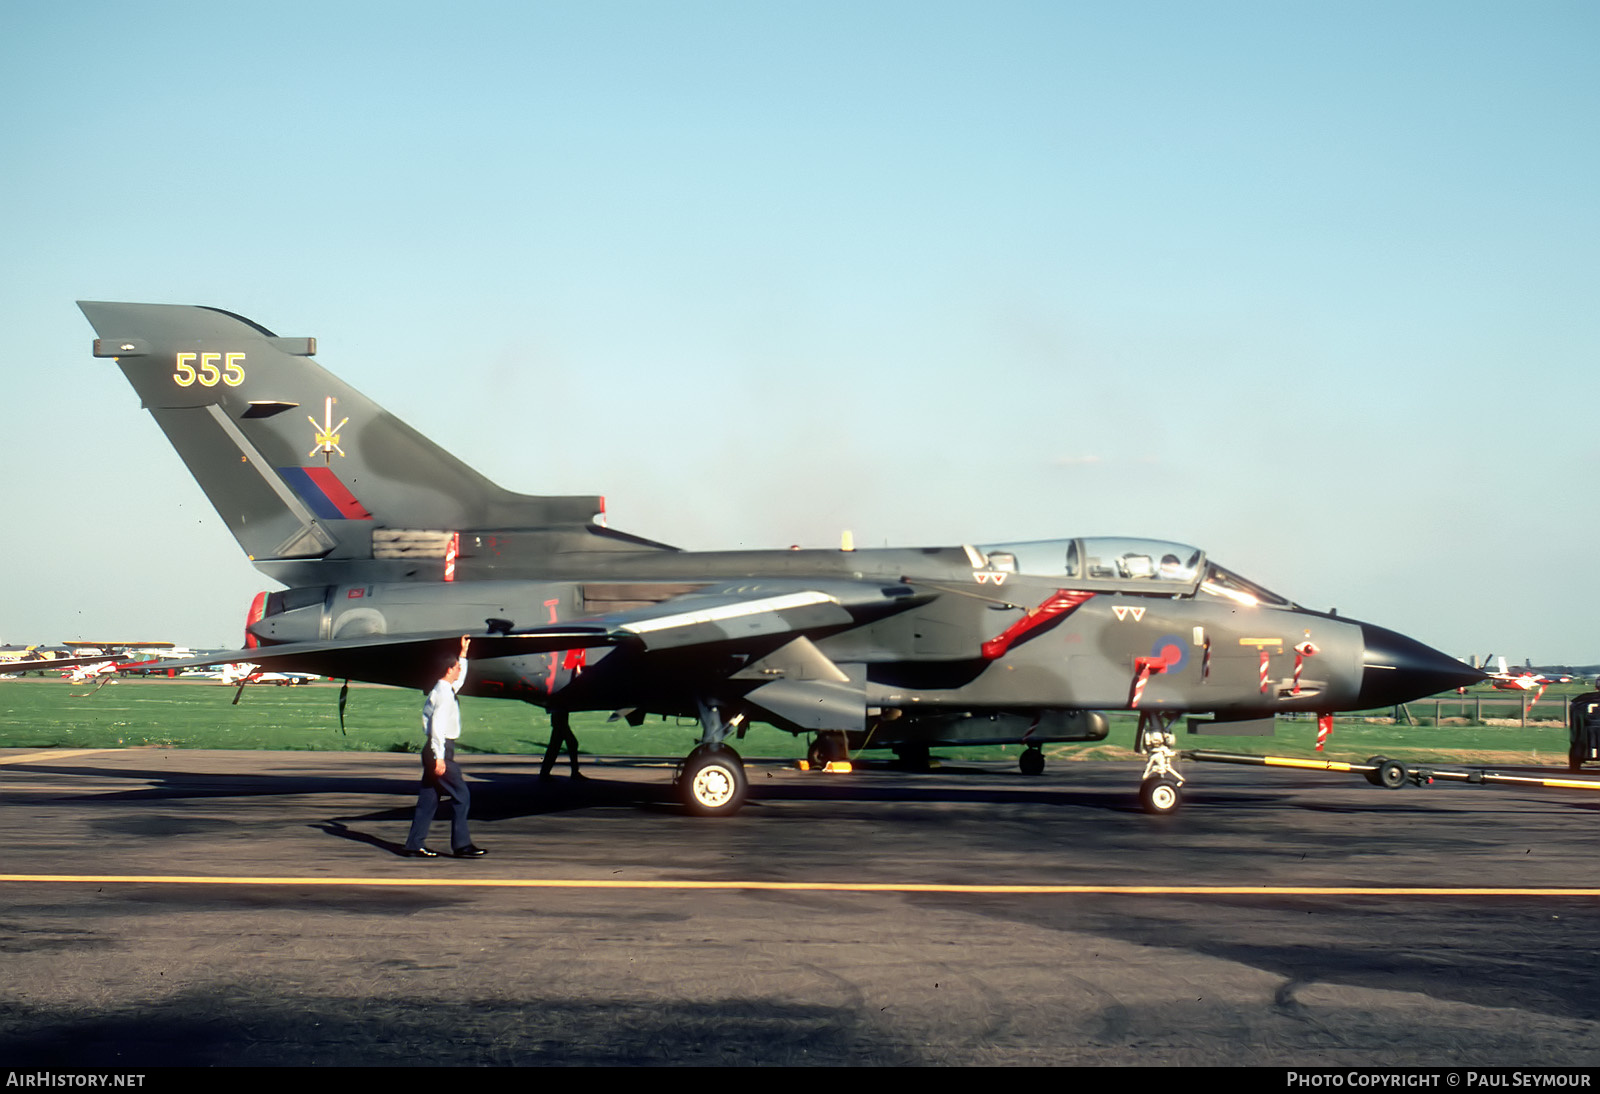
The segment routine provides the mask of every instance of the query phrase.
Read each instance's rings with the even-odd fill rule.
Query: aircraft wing
[[[786,586],[765,583],[759,588],[728,588],[697,591],[644,607],[573,622],[487,634],[469,634],[469,661],[530,655],[582,648],[628,645],[649,652],[749,641],[843,629],[926,601],[930,596],[903,585],[887,586],[860,581]],[[357,640],[291,643],[228,651],[180,660],[162,660],[162,669],[181,669],[247,661],[274,671],[297,671],[409,687],[426,687],[437,675],[440,661],[456,651],[461,630],[419,634],[366,637]]]
[[[408,687],[426,687],[438,674],[439,663],[457,650],[462,631],[369,637],[351,641],[306,642],[230,650],[181,660],[162,660],[161,669],[183,669],[246,662],[274,671],[292,671]],[[530,654],[610,644],[611,639],[603,629],[590,626],[549,627],[535,633],[510,635],[471,635],[468,660]]]

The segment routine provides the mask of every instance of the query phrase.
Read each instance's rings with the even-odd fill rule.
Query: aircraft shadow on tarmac
[[[1121,812],[1139,812],[1136,793],[1131,787],[1066,787],[1039,780],[1028,780],[1018,787],[957,787],[944,780],[972,777],[1023,778],[989,769],[944,767],[921,786],[871,781],[880,773],[870,771],[846,778],[819,774],[784,784],[752,779],[752,801],[853,801],[1041,804],[1098,808]],[[415,798],[417,776],[344,776],[190,773],[161,770],[34,764],[28,770],[87,779],[101,778],[154,784],[85,796],[93,800],[112,801],[334,794],[386,794]],[[470,761],[465,768],[473,793],[473,817],[491,820],[600,807],[633,805],[684,814],[667,777],[645,781],[613,779],[591,773],[576,782],[564,776],[549,780],[518,772],[473,771]],[[662,760],[642,760],[612,765],[668,767]],[[900,780],[922,777],[893,771]],[[393,810],[371,815],[392,820]],[[410,815],[410,800],[401,809]]]
[[[764,780],[753,789],[745,810],[758,812],[762,804],[781,802],[990,805],[1006,804],[1097,809],[1143,816],[1135,792],[1122,788],[1067,788],[1030,782],[1026,787],[960,787],[944,782],[922,786],[870,781],[871,776],[844,781],[832,776],[820,775],[779,785]],[[524,775],[490,771],[471,777],[472,820],[487,823],[603,808],[630,808],[663,815],[682,816],[699,824],[724,823],[716,819],[690,818],[667,780],[634,781],[587,775],[576,781],[566,777],[544,780]],[[312,825],[327,834],[399,854],[402,846],[353,827],[349,823],[402,823],[412,816],[413,802],[407,800],[403,805]],[[995,772],[950,767],[939,772],[940,777],[995,776]],[[448,821],[447,809],[442,803],[435,823]],[[415,792],[415,781],[404,783],[408,797]]]
[[[1121,780],[1106,781],[1102,772],[1092,785],[1049,779],[1028,779],[995,767],[946,766],[935,772],[914,775],[885,765],[867,767],[845,777],[815,774],[780,780],[761,777],[769,768],[753,763],[749,807],[781,802],[987,805],[1020,805],[1088,809],[1119,814],[1142,814],[1135,789]],[[565,776],[543,781],[533,774],[492,769],[493,757],[484,756],[486,771],[467,770],[473,795],[472,817],[488,822],[601,808],[631,807],[667,815],[686,815],[666,773],[670,761],[632,758],[588,765],[589,774],[577,782]],[[415,775],[234,774],[39,764],[29,770],[88,779],[99,777],[153,784],[88,795],[89,801],[139,801],[308,795],[387,795],[399,799],[393,807],[342,819],[356,821],[398,821],[411,817],[417,784]],[[1180,816],[1209,809],[1289,808],[1317,812],[1398,814],[1422,809],[1475,811],[1478,807],[1477,793],[1497,793],[1451,786],[1374,792],[1357,801],[1333,799],[1279,785],[1254,787],[1208,786],[1202,775],[1192,777],[1188,808]],[[1600,811],[1600,801],[1564,797],[1550,800],[1551,812]],[[649,779],[607,778],[606,767],[663,769]]]
[[[1025,788],[975,787],[873,783],[856,777],[847,782],[819,775],[814,782],[778,784],[764,783],[753,788],[747,809],[775,802],[853,802],[980,804],[1022,804],[1103,809],[1116,812],[1141,813],[1136,792],[1127,788],[1060,787],[1033,783]],[[545,782],[532,777],[491,772],[471,778],[473,820],[495,821],[600,808],[627,807],[687,817],[669,782],[616,780],[590,775],[575,783],[565,778]],[[412,802],[353,819],[392,820],[411,816]],[[406,796],[415,795],[415,781],[404,783]],[[697,823],[717,824],[715,819],[695,818]]]

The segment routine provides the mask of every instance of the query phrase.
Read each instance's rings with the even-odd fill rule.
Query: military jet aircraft
[[[264,667],[427,689],[463,633],[471,636],[466,694],[521,700],[552,711],[617,711],[635,725],[651,714],[698,717],[702,739],[679,766],[678,795],[692,813],[732,814],[747,795],[743,765],[732,744],[753,721],[816,737],[820,750],[881,745],[915,753],[933,744],[1023,742],[1025,772],[1043,769],[1041,743],[1105,737],[1104,710],[1139,711],[1138,749],[1149,756],[1140,796],[1153,813],[1178,807],[1181,783],[1172,726],[1180,715],[1204,715],[1224,729],[1296,710],[1321,714],[1385,706],[1483,678],[1483,674],[1392,630],[1305,609],[1211,561],[1197,548],[1154,540],[1089,538],[868,550],[686,551],[607,527],[600,496],[523,496],[494,484],[313,362],[315,339],[283,337],[237,314],[209,307],[79,302],[97,334],[94,355],[116,361],[254,565],[287,589],[259,594],[249,611],[244,649],[176,664],[250,661]]]

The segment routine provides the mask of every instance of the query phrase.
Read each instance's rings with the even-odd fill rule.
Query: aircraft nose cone
[[[1361,629],[1364,643],[1362,683],[1356,705],[1360,710],[1390,706],[1481,681],[1486,675],[1441,652],[1396,632],[1362,622]]]

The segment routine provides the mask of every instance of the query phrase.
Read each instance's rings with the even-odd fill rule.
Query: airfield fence
[[[1464,724],[1488,725],[1487,718],[1506,723],[1514,722],[1523,727],[1539,720],[1566,722],[1570,694],[1554,693],[1539,697],[1529,693],[1511,696],[1468,693],[1464,695],[1437,696],[1387,708],[1339,715],[1341,719],[1392,717],[1396,724],[1417,724],[1424,717],[1439,726],[1446,719],[1460,719]],[[1314,713],[1279,714],[1290,720],[1313,719]]]
[[[1544,719],[1566,722],[1569,696],[1562,694],[1537,697],[1527,692],[1517,696],[1495,697],[1479,695],[1440,697],[1402,705],[1396,712],[1396,720],[1413,721],[1417,708],[1425,709],[1431,705],[1435,725],[1443,718],[1471,718],[1474,724],[1487,724],[1484,720],[1484,707],[1497,708],[1506,713],[1489,715],[1506,720],[1516,719],[1523,727],[1532,719],[1537,720],[1536,707],[1545,707]],[[1472,712],[1469,716],[1466,712],[1469,707]]]

